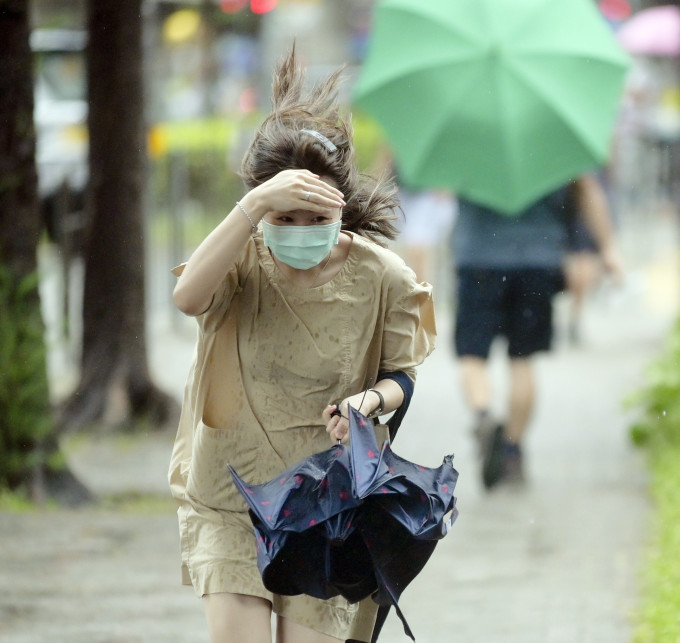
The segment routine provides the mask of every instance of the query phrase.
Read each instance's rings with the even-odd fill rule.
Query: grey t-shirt
[[[459,211],[452,235],[452,250],[456,267],[469,268],[557,268],[561,266],[567,245],[567,218],[573,215],[573,205],[566,186],[549,194],[533,204],[518,216],[508,216],[464,199],[459,199]]]

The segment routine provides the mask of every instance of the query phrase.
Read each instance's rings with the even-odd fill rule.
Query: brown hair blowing
[[[394,239],[399,233],[394,223],[399,202],[396,185],[386,173],[377,178],[358,172],[356,168],[351,115],[343,119],[338,104],[338,89],[342,67],[305,93],[305,70],[297,63],[294,45],[276,69],[273,78],[272,112],[258,129],[242,162],[240,175],[250,190],[286,169],[306,169],[321,176],[332,178],[343,195],[346,202],[342,215],[342,228],[368,238],[382,245],[381,238]],[[302,128],[314,130],[325,136],[338,148],[332,153],[315,137],[301,132]]]

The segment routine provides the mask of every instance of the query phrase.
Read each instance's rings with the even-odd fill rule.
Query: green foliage
[[[368,171],[375,166],[376,160],[379,154],[387,145],[384,134],[378,124],[370,118],[359,113],[355,113],[353,120],[355,146],[357,165],[361,171]]]
[[[674,327],[669,337],[667,349],[649,368],[647,374],[647,384],[629,400],[629,405],[641,409],[641,419],[631,428],[631,438],[635,444],[656,449],[663,449],[669,447],[680,447],[680,319]]]
[[[140,514],[149,516],[154,515],[168,515],[173,514],[176,510],[176,504],[170,494],[164,495],[152,494],[133,491],[107,495],[100,499],[99,507],[103,510],[109,510],[127,514]]]
[[[170,243],[173,235],[179,235],[183,246],[182,251],[194,249],[243,195],[246,187],[235,171],[250,140],[250,133],[260,122],[262,115],[252,115],[247,122],[238,122],[234,119],[203,119],[162,124],[156,126],[157,153],[152,156],[152,200],[154,204],[150,227],[151,238],[156,242]],[[383,135],[376,123],[363,115],[356,115],[353,119],[357,165],[360,171],[368,171],[376,165],[378,155],[385,146]],[[172,229],[171,207],[173,203],[180,208],[178,220],[174,223],[182,229]]]
[[[647,450],[651,478],[650,491],[654,503],[653,538],[642,576],[641,606],[637,616],[635,643],[678,643],[680,639],[680,532],[680,319],[670,333],[666,350],[651,366],[647,373],[647,384],[629,400],[629,404],[641,410],[641,418],[631,429],[631,440]]]
[[[15,492],[0,488],[0,512],[7,513],[28,513],[34,510],[35,506],[26,496],[24,492]]]
[[[651,491],[656,510],[654,525],[653,546],[648,555],[642,577],[641,605],[636,619],[638,624],[635,634],[635,643],[677,643],[680,639],[680,549],[680,447],[674,446],[669,448],[661,449],[653,448],[651,455]]]
[[[53,423],[49,406],[49,397],[46,367],[46,351],[43,333],[43,324],[39,303],[37,273],[19,279],[6,266],[0,265],[0,452],[0,488],[16,488],[40,462],[41,455],[35,447],[52,431]]]

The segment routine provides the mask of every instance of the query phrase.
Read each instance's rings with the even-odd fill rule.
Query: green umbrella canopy
[[[610,142],[628,62],[592,0],[383,0],[377,4],[370,48],[354,92],[354,101],[380,123],[394,152],[402,178],[410,187],[447,187],[465,197],[512,215],[538,198],[581,173],[601,165],[608,159]]]

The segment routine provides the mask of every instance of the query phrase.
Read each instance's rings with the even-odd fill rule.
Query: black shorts
[[[508,354],[512,357],[525,357],[539,351],[550,350],[552,337],[552,305],[554,295],[564,289],[564,276],[561,268],[497,269],[460,268],[457,272],[457,305],[454,343],[457,355],[487,358],[493,341],[499,335],[508,339]]]

